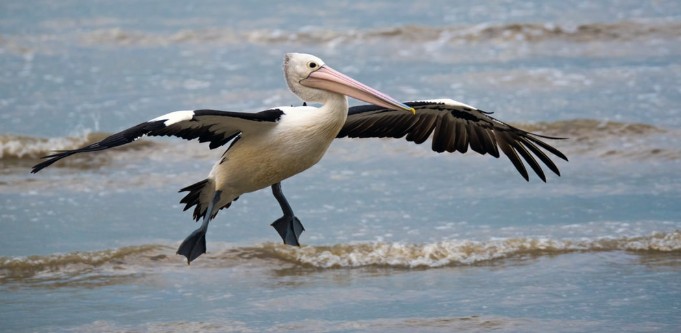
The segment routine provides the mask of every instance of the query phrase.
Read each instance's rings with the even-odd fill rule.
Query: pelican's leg
[[[189,264],[195,259],[199,257],[201,254],[206,253],[206,242],[205,237],[208,225],[212,217],[214,207],[220,199],[222,191],[216,191],[213,200],[211,201],[205,214],[201,226],[190,234],[182,243],[178,249],[176,254],[184,255],[187,259]]]
[[[272,184],[272,191],[274,196],[280,205],[284,215],[271,224],[277,231],[283,240],[284,244],[291,245],[300,246],[299,241],[299,236],[305,229],[297,217],[295,217],[291,208],[283,194],[280,183]]]

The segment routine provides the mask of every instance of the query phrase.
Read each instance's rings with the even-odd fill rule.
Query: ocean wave
[[[681,230],[670,233],[659,233],[649,236],[636,237],[563,240],[544,238],[518,238],[483,241],[462,240],[458,241],[445,241],[425,244],[377,243],[295,248],[291,247],[273,246],[267,248],[276,257],[301,264],[319,268],[336,268],[372,266],[402,268],[429,268],[458,265],[468,265],[521,255],[557,254],[580,251],[613,251],[617,250],[662,252],[681,251]]]
[[[103,29],[83,33],[80,38],[85,44],[143,45],[147,46],[185,43],[216,43],[225,44],[249,42],[255,44],[302,43],[325,44],[343,42],[404,41],[432,42],[431,41],[459,43],[457,42],[515,41],[537,42],[556,39],[583,42],[602,40],[627,40],[654,36],[661,37],[678,37],[677,33],[681,28],[681,24],[677,22],[647,22],[623,21],[612,23],[590,23],[572,26],[549,23],[515,23],[498,25],[482,24],[470,26],[432,27],[410,25],[386,28],[363,30],[348,29],[341,31],[307,27],[298,31],[268,30],[238,31],[220,28],[209,28],[197,30],[183,30],[164,35],[124,30],[119,28]]]
[[[260,29],[245,31],[223,28],[186,29],[168,33],[153,33],[116,27],[85,30],[59,35],[44,34],[36,35],[3,35],[0,39],[0,48],[16,54],[29,55],[36,51],[49,53],[54,52],[53,47],[45,44],[52,43],[64,44],[75,43],[87,46],[102,45],[152,47],[191,43],[198,44],[241,45],[245,43],[264,45],[289,43],[334,46],[339,44],[368,43],[379,42],[456,44],[482,42],[523,42],[534,43],[555,40],[575,42],[612,41],[624,41],[642,39],[679,39],[680,22],[621,21],[610,23],[589,23],[574,25],[551,23],[534,23],[482,24],[463,26],[434,27],[411,25],[371,29],[355,29],[333,30],[317,27],[304,27],[296,31],[289,31],[277,29]]]
[[[656,159],[661,160],[676,160],[681,159],[681,149],[672,143],[681,139],[681,134],[678,130],[662,128],[647,124],[597,120],[593,119],[574,119],[561,121],[517,125],[521,128],[529,131],[542,133],[547,135],[567,138],[566,142],[559,142],[560,147],[565,149],[565,154],[574,155],[593,156],[610,159],[614,158],[638,160]]]
[[[271,327],[263,328],[260,322],[252,326],[242,321],[233,321],[222,318],[215,320],[155,322],[146,322],[135,325],[118,323],[113,321],[101,320],[73,327],[68,331],[97,333],[102,332],[145,332],[149,333],[196,332],[297,332],[370,332],[487,332],[493,330],[499,332],[539,332],[552,331],[556,327],[584,327],[573,331],[588,331],[594,326],[577,320],[564,320],[517,318],[494,316],[483,316],[474,315],[462,317],[426,317],[410,316],[402,318],[384,318],[336,320],[315,319],[295,320],[291,322],[273,322]]]
[[[110,135],[110,133],[96,132],[89,132],[81,135],[63,137],[47,138],[6,134],[0,134],[0,160],[23,160],[21,159],[35,160],[52,153],[55,151],[76,149],[91,143],[99,141]],[[152,146],[154,142],[148,141],[140,140],[122,147],[123,150],[130,149],[137,149]]]
[[[591,239],[509,238],[483,241],[463,240],[453,240],[422,244],[388,243],[384,242],[295,247],[271,243],[250,247],[233,247],[208,253],[193,263],[192,267],[224,268],[240,265],[271,267],[290,265],[319,269],[334,268],[379,267],[402,269],[423,268],[470,265],[526,255],[539,256],[578,252],[625,251],[644,253],[681,252],[681,230],[670,232],[659,232],[647,236],[629,237],[604,237]],[[141,245],[101,251],[22,257],[0,257],[0,283],[17,281],[26,282],[64,281],[83,276],[99,281],[101,277],[117,277],[138,274],[144,271],[151,272],[155,269],[187,266],[184,258],[175,254],[174,247],[163,245]]]
[[[570,120],[563,120],[551,122],[545,122],[522,124],[516,125],[528,131],[537,131],[547,133],[559,134],[561,136],[580,140],[584,137],[598,132],[602,136],[627,136],[631,137],[665,133],[667,130],[649,124],[635,123],[628,123],[613,121],[603,121],[595,119],[572,119]]]
[[[156,255],[164,256],[160,252],[167,252],[169,248],[159,245],[141,245],[100,251],[86,252],[77,252],[62,254],[55,254],[43,256],[13,257],[0,257],[0,283],[15,281],[32,282],[66,281],[75,278],[86,276],[90,277],[101,276],[103,272],[110,272],[103,275],[114,276],[124,274],[128,268],[141,261],[140,256],[150,261],[157,259]]]

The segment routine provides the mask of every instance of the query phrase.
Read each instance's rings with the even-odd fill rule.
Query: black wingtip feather
[[[67,151],[58,151],[53,154],[41,157],[46,160],[39,163],[33,166],[31,172],[33,174],[37,173],[43,169],[64,158],[74,154],[79,151],[71,151],[65,150]]]
[[[515,141],[512,146],[523,158],[530,166],[541,180],[546,183],[546,177],[541,167],[523,145]]]
[[[528,139],[522,136],[520,139],[523,145],[531,151],[536,156],[553,172],[560,177],[560,172],[558,168],[552,160],[542,151]]]
[[[534,137],[534,134],[530,133],[525,137],[527,138],[536,144],[540,146],[553,154],[558,157],[566,161],[568,161],[568,159],[562,152],[550,145]]]
[[[517,171],[521,174],[526,181],[529,181],[529,175],[524,165],[520,159],[516,151],[509,143],[509,139],[508,134],[500,134],[500,139],[497,141],[499,146],[504,153],[509,159],[515,167]]]

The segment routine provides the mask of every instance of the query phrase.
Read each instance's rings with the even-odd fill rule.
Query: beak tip
[[[409,110],[414,116],[416,114],[416,110],[412,107],[410,107]]]

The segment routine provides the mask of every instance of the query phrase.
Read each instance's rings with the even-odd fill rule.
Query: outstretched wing
[[[32,173],[36,173],[63,158],[79,153],[98,151],[116,147],[132,142],[143,136],[174,136],[189,140],[197,139],[201,142],[210,142],[209,146],[212,150],[225,144],[241,133],[245,135],[272,127],[279,121],[284,112],[278,109],[272,109],[256,113],[247,113],[211,110],[176,111],[161,116],[114,134],[100,141],[78,149],[58,151],[51,155],[45,156],[45,160],[32,168]]]
[[[448,99],[437,100],[410,102],[404,103],[416,109],[415,115],[402,111],[393,110],[371,105],[354,106],[349,109],[347,121],[337,137],[367,138],[372,137],[385,138],[383,137],[400,138],[406,136],[406,140],[420,144],[424,142],[432,135],[432,149],[437,152],[455,152],[466,153],[469,148],[483,155],[488,153],[496,158],[500,156],[499,149],[505,154],[524,178],[529,181],[528,173],[520,157],[525,161],[545,183],[546,178],[542,169],[535,157],[542,161],[555,174],[560,175],[559,169],[542,149],[566,161],[567,157],[560,151],[540,139],[562,139],[530,133],[512,126],[491,117],[488,113],[468,105]]]

